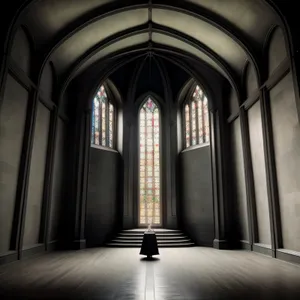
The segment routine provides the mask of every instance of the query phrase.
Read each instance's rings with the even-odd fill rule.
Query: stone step
[[[179,230],[160,230],[158,231],[156,230],[153,231],[157,234],[180,234],[183,232]],[[124,230],[120,231],[121,233],[134,234],[144,234],[145,231],[148,231],[146,230]]]
[[[157,233],[162,232],[167,232],[171,233],[182,232],[181,230],[177,229],[171,229],[157,228],[153,228],[152,230]],[[120,231],[123,232],[140,232],[145,233],[143,232],[147,231],[147,228],[135,228],[133,229],[124,229]]]
[[[177,233],[160,232],[155,232],[156,236],[180,236],[185,234],[183,232]],[[127,232],[129,233],[123,232],[119,232],[121,233],[117,233],[120,235],[127,236],[143,236],[144,234],[144,232],[135,232],[137,233],[131,232]]]
[[[160,248],[174,247],[190,247],[195,246],[195,244],[191,242],[189,243],[185,242],[187,243],[183,243],[161,244],[163,245],[158,244],[159,249]],[[128,247],[139,248],[141,247],[141,243],[134,243],[130,244],[124,243],[107,243],[106,246],[109,247]]]
[[[189,239],[184,239],[180,240],[157,240],[158,245],[161,244],[165,244],[169,243],[173,244],[176,243],[180,243],[191,242],[191,240]],[[142,243],[142,240],[139,241],[135,240],[124,240],[118,239],[114,239],[110,242],[121,243],[130,243],[128,244],[135,243]]]
[[[153,229],[156,235],[158,247],[190,247],[195,245],[191,239],[185,234],[181,230],[163,229]],[[144,233],[148,229],[142,228],[138,228],[136,229],[129,229],[120,231],[110,242],[106,244],[109,247],[141,247],[143,239]]]
[[[158,241],[159,240],[177,240],[189,238],[185,235],[175,236],[162,236],[156,235]],[[142,240],[143,238],[143,236],[133,236],[121,235],[117,235],[117,237],[116,238],[124,240],[132,239],[133,240]]]

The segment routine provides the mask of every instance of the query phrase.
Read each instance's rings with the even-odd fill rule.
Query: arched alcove
[[[214,235],[213,197],[212,166],[211,160],[212,155],[210,142],[211,138],[210,127],[210,113],[209,106],[215,99],[208,99],[206,91],[202,86],[193,79],[188,89],[184,89],[186,93],[181,95],[182,97],[179,108],[182,121],[180,128],[181,133],[183,137],[182,144],[179,149],[183,149],[179,154],[179,158],[180,165],[179,169],[180,177],[180,205],[182,224],[191,237],[199,244],[209,246],[213,245]]]
[[[30,72],[31,72],[32,65],[33,46],[29,34],[25,28],[21,27],[19,27],[14,37],[11,49],[11,53],[10,54],[15,64],[26,74],[27,74],[29,78],[31,76]]]
[[[228,107],[228,116],[232,115],[236,115],[239,111],[239,102],[238,97],[236,91],[231,87],[233,86],[229,86],[228,93],[228,103],[224,104]]]
[[[119,148],[118,122],[120,122],[120,118],[118,117],[119,103],[121,99],[117,99],[114,92],[110,88],[114,84],[107,80],[96,86],[92,99],[88,99],[86,105],[91,107],[89,118],[90,118],[90,126],[88,129],[90,136],[89,142],[88,159],[89,169],[87,181],[86,228],[87,245],[92,246],[102,245],[115,231],[121,221],[119,213],[121,204],[119,175],[122,167],[121,162]]]
[[[232,167],[231,176],[231,186],[230,195],[232,198],[232,218],[231,222],[234,224],[233,227],[237,236],[239,240],[249,243],[250,236],[249,229],[249,223],[250,221],[248,215],[248,207],[246,187],[245,166],[243,147],[242,132],[240,115],[236,117],[230,124],[230,139],[231,159],[230,164]]]
[[[11,235],[14,229],[13,223],[14,217],[14,212],[17,201],[16,199],[18,186],[18,178],[22,163],[21,157],[22,151],[22,147],[24,140],[26,120],[26,112],[28,107],[29,97],[29,92],[8,73],[5,84],[3,99],[1,104],[0,119],[0,159],[3,163],[0,166],[1,179],[0,198],[0,232],[1,238],[0,249],[0,253],[5,253],[11,250],[16,250],[11,248]]]
[[[265,56],[267,60],[268,64],[268,76],[270,77],[273,73],[279,66],[288,56],[286,48],[286,43],[282,29],[278,26],[274,27],[273,27],[268,36],[265,47]]]
[[[254,94],[258,89],[258,82],[254,67],[252,63],[248,61],[247,61],[245,66],[244,75],[244,82],[243,82],[245,90],[245,99],[242,100],[242,103],[243,102]]]
[[[41,93],[42,91],[42,96],[49,100],[53,101],[55,103],[59,102],[58,101],[58,99],[53,99],[53,92],[56,79],[56,75],[53,63],[50,61],[48,61],[45,65],[41,75],[40,85]]]
[[[300,252],[300,244],[295,241],[300,241],[300,232],[291,230],[293,228],[299,228],[300,224],[300,220],[298,214],[293,212],[294,211],[292,207],[297,208],[300,204],[300,200],[296,195],[300,193],[300,189],[297,183],[300,179],[299,169],[300,165],[299,146],[300,148],[300,129],[299,116],[297,108],[297,99],[295,96],[294,82],[291,70],[269,91],[270,111],[272,126],[273,136],[274,157],[276,169],[276,183],[278,188],[277,221],[280,225],[278,232],[280,233],[279,247],[290,250]]]

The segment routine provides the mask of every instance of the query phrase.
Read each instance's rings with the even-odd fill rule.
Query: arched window
[[[197,85],[195,89],[191,99],[188,100],[184,106],[184,118],[185,124],[184,128],[185,136],[185,147],[202,144],[205,143],[209,143],[210,134],[209,131],[209,122],[208,101],[206,96],[200,87]]]
[[[160,176],[160,112],[158,107],[153,100],[149,97],[140,109],[139,118],[139,141],[140,147],[139,151],[140,155],[140,160],[139,164],[140,168],[139,173],[139,225],[146,225],[150,224],[157,225],[161,225]]]
[[[93,100],[92,119],[92,126],[91,143],[95,145],[105,146],[112,148],[114,147],[114,139],[115,133],[114,135],[115,121],[115,110],[113,105],[108,98],[107,94],[103,84],[97,92]]]

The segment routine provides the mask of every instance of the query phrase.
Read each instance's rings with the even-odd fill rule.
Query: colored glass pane
[[[108,99],[107,94],[103,85],[102,85],[97,92],[93,100],[92,116],[92,120],[91,143],[93,144],[105,146],[113,147],[114,127],[114,108]]]
[[[186,143],[186,147],[189,147],[190,145],[190,131],[189,114],[189,106],[187,105],[185,105],[185,125],[186,129],[185,127]]]
[[[185,139],[186,147],[193,145],[205,143],[209,142],[210,131],[209,128],[209,120],[208,101],[203,91],[199,85],[197,85],[192,95],[192,100],[191,98],[190,103],[185,105],[184,109],[185,121]]]
[[[147,225],[150,223],[154,225],[158,225],[161,223],[160,218],[160,184],[159,186],[160,176],[159,159],[160,161],[159,145],[160,141],[159,136],[159,122],[160,124],[159,110],[155,102],[150,98],[148,98],[140,110],[139,123],[139,134],[140,156],[140,171],[139,175],[140,179],[139,200],[139,206],[140,210],[139,217],[139,223],[142,225]],[[159,203],[156,208],[155,203]]]

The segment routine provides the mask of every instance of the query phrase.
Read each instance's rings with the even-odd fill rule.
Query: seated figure
[[[140,252],[140,255],[147,255],[147,258],[151,258],[154,255],[159,255],[156,236],[155,232],[152,230],[151,225],[149,223],[147,231],[144,232],[143,240]]]

